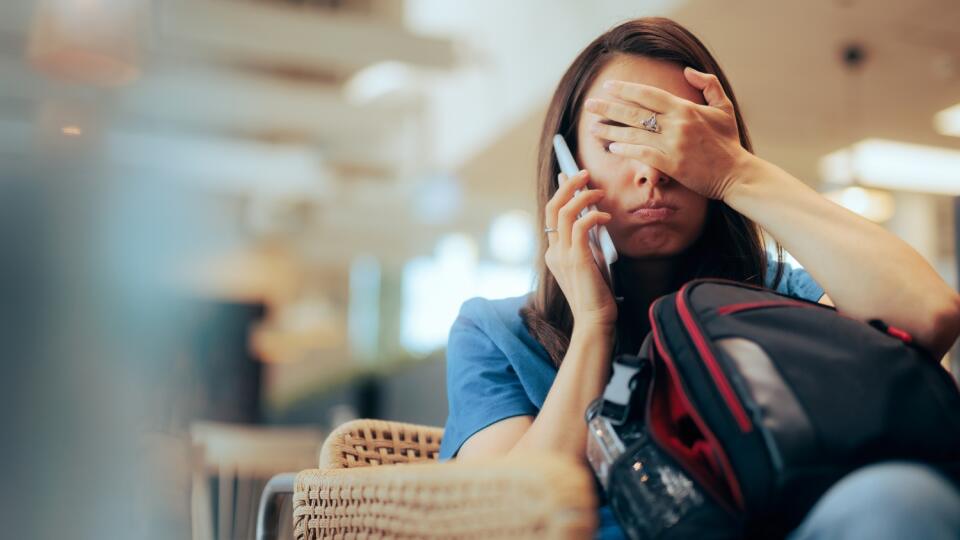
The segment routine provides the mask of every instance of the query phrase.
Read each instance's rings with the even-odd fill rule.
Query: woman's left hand
[[[585,109],[624,125],[616,126],[598,123],[591,126],[591,131],[596,137],[613,142],[609,149],[615,154],[638,160],[659,170],[697,193],[712,199],[724,199],[736,182],[741,168],[753,156],[741,146],[733,107],[716,76],[699,72],[688,67],[683,73],[691,85],[702,91],[707,105],[700,105],[653,86],[616,80],[606,81],[603,87],[606,92],[626,103],[593,98],[585,104]],[[641,126],[655,111],[659,132],[653,132]]]

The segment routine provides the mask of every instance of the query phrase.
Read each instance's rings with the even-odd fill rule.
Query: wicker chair
[[[262,495],[258,524],[258,538],[274,538],[278,518],[277,496],[292,492],[294,533],[296,539],[354,538],[590,538],[596,527],[596,502],[592,477],[586,467],[565,457],[541,454],[462,462],[437,463],[442,428],[374,420],[355,420],[341,425],[326,438],[321,451],[320,468],[274,477]]]

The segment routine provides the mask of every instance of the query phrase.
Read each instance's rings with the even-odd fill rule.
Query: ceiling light
[[[934,116],[934,122],[935,128],[940,134],[951,136],[960,137],[960,103],[939,112]]]
[[[880,139],[866,139],[851,146],[824,156],[820,161],[821,178],[826,182],[838,184],[848,184],[857,183],[865,187],[948,195],[960,195],[960,151],[939,147],[927,146]]]

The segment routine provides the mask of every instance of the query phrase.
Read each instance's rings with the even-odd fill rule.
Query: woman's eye
[[[610,153],[610,144],[612,144],[612,141],[601,141],[601,145],[603,149],[605,152]]]

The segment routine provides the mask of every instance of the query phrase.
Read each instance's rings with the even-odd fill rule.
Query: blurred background
[[[786,3],[749,0],[546,1],[335,0],[5,0],[0,8],[0,332],[2,347],[2,521],[8,538],[251,538],[258,493],[271,474],[316,466],[317,449],[332,426],[361,416],[442,426],[446,417],[444,350],[447,332],[465,298],[518,296],[532,290],[536,237],[534,189],[537,141],[547,102],[563,70],[589,41],[621,20],[650,14],[673,17],[697,34],[716,55],[734,86],[758,153],[845,206],[879,222],[913,246],[956,287],[960,196],[960,3],[949,0],[820,0]]]

